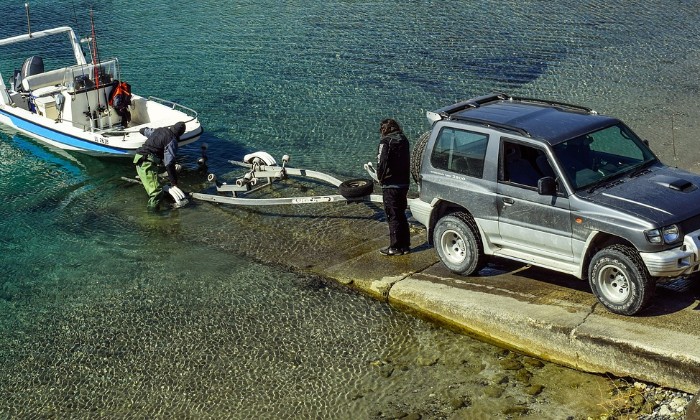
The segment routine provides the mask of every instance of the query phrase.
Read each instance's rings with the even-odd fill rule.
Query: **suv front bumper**
[[[700,271],[700,229],[684,236],[683,244],[679,247],[664,251],[653,253],[639,253],[652,277],[675,277],[683,275],[688,275]]]

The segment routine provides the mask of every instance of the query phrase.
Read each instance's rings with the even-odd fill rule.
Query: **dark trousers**
[[[408,188],[383,188],[383,203],[389,227],[390,247],[400,249],[410,247],[410,233],[406,215],[407,203],[407,196]]]
[[[129,110],[126,108],[115,108],[115,112],[121,117],[121,124],[123,128],[126,128],[131,119],[131,115]]]

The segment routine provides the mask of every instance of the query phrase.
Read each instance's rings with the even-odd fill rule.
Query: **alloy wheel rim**
[[[626,274],[616,266],[612,265],[605,265],[600,271],[598,277],[598,288],[601,293],[607,300],[616,303],[624,302],[631,294],[629,280]]]
[[[453,230],[446,230],[441,237],[441,247],[446,258],[448,260],[452,263],[458,264],[464,261],[467,255],[467,249],[464,238],[457,232]]]

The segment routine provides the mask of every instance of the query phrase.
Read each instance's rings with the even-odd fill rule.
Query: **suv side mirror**
[[[549,176],[538,179],[537,190],[539,195],[555,195],[557,190],[557,185],[555,179],[552,177]]]

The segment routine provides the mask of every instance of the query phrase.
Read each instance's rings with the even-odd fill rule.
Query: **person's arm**
[[[177,185],[177,173],[175,160],[178,148],[177,138],[173,138],[168,144],[164,150],[164,157],[163,162],[165,165],[166,169],[171,185],[164,187],[164,190],[168,192],[175,200],[178,207],[181,206],[186,197],[182,190]]]
[[[385,138],[382,138],[379,145],[377,170],[376,170],[378,182],[382,183],[386,173],[388,166],[389,148],[389,144],[385,140]]]
[[[178,148],[178,143],[176,137],[171,141],[170,141],[164,150],[164,157],[163,162],[165,166],[170,182],[173,186],[177,186],[177,172],[175,168],[176,162],[176,156]]]

